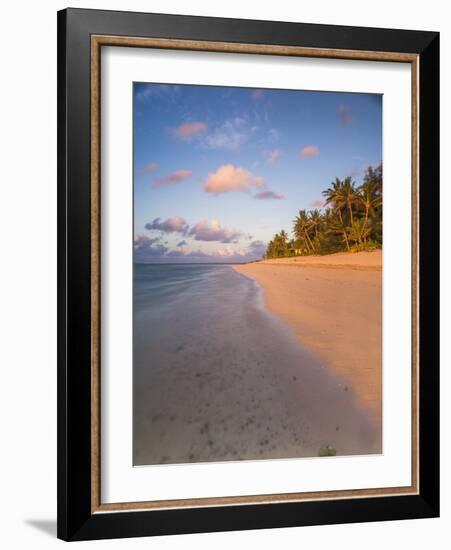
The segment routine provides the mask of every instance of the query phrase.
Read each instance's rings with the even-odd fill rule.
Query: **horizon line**
[[[254,260],[249,262],[133,262],[134,265],[231,265],[240,264],[244,265],[249,263],[253,263],[261,260]]]

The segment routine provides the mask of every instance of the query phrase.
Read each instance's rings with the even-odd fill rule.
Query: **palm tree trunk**
[[[308,252],[310,252],[310,248],[308,240],[306,236],[305,229],[304,232],[304,242],[307,248]]]
[[[313,244],[307,231],[305,229],[305,235],[311,247],[313,252],[315,251],[314,245]]]
[[[363,240],[366,244],[366,238],[365,231],[367,226],[369,214],[369,205],[367,202],[365,205],[365,215],[363,229],[363,235],[364,235]]]
[[[353,215],[352,206],[350,202],[348,200],[348,208],[350,215],[351,227],[353,223]]]
[[[350,250],[350,248],[347,235],[346,230],[344,226],[342,217],[340,209],[338,209],[339,218],[343,229],[343,233],[348,251]]]

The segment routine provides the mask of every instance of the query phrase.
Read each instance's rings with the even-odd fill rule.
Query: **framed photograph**
[[[58,537],[75,540],[433,517],[439,515],[438,205],[439,188],[439,34],[430,32],[71,9],[58,12],[58,188],[59,198]]]

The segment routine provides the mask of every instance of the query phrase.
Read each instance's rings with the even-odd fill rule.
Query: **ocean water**
[[[324,365],[299,343],[287,326],[263,307],[263,291],[256,282],[238,273],[229,265],[174,265],[136,264],[134,270],[134,304],[133,377],[134,399],[133,432],[135,465],[314,456],[325,446],[332,446],[341,454],[359,454],[372,452],[371,427],[358,409],[351,392],[343,393],[343,383],[325,369]]]

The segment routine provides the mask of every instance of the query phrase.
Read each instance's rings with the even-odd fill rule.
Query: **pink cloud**
[[[264,181],[261,177],[253,175],[252,173],[243,168],[230,164],[219,166],[216,172],[210,173],[204,185],[204,190],[209,193],[214,193],[218,194],[227,192],[238,191],[246,191],[252,188],[256,188],[265,189],[266,185]]]
[[[192,176],[192,172],[188,170],[178,170],[166,176],[161,177],[154,180],[154,187],[162,187],[179,183],[188,178]]]
[[[266,247],[265,243],[261,241],[252,241],[247,248],[240,248],[229,244],[210,252],[207,254],[199,250],[190,252],[184,256],[189,261],[193,260],[208,261],[242,262],[253,261],[262,258],[263,254],[265,253]]]
[[[369,167],[371,165],[367,164],[364,164],[359,167],[355,167],[350,173],[350,174],[352,177],[363,176]]]
[[[160,231],[164,233],[179,233],[186,234],[189,228],[187,221],[183,218],[179,216],[173,216],[163,221],[161,218],[156,218],[151,222],[150,222],[145,225],[145,229],[150,231],[154,230],[156,231]]]
[[[141,171],[140,169],[137,173],[137,176],[143,176],[150,173],[154,172],[158,169],[158,165],[155,163],[149,163],[149,164],[145,166]]]
[[[282,193],[278,193],[270,191],[264,191],[257,193],[254,197],[255,199],[268,200],[272,199],[279,200],[284,199],[285,197]]]
[[[176,248],[171,249],[161,244],[153,244],[159,239],[150,239],[144,236],[137,236],[135,239],[135,246],[134,253],[136,261],[145,262],[154,262],[156,261],[164,263],[185,262],[216,262],[242,262],[253,261],[261,258],[266,250],[266,244],[262,241],[253,241],[245,248],[241,248],[235,244],[226,243],[213,250],[209,247],[208,252],[199,249],[189,251],[182,247],[186,244],[185,240],[178,244]]]
[[[303,148],[299,151],[299,155],[303,158],[305,158],[317,156],[321,153],[318,147],[313,145],[308,145]]]
[[[192,122],[190,123],[185,123],[172,130],[173,134],[177,137],[184,140],[189,141],[195,136],[207,130],[207,125],[202,122]]]
[[[318,199],[311,202],[310,205],[311,206],[315,208],[320,208],[324,206],[325,206],[326,202],[325,200]]]
[[[160,240],[160,237],[153,238],[151,239],[146,236],[142,235],[135,235],[134,238],[134,248],[141,248],[145,246],[150,246]]]
[[[223,258],[240,257],[244,257],[246,253],[244,250],[235,248],[230,246],[226,246],[228,247],[221,248],[212,253],[213,257]]]
[[[281,153],[280,149],[276,149],[278,148],[270,150],[266,154],[266,160],[268,164],[274,164],[279,157],[280,157]]]
[[[349,124],[352,120],[352,117],[350,111],[349,106],[348,106],[344,104],[340,104],[338,112],[339,120],[340,118],[341,125],[345,126]]]
[[[229,243],[237,239],[243,233],[236,229],[229,229],[221,226],[218,220],[214,219],[209,220],[201,220],[191,227],[189,234],[194,237],[195,240],[202,241],[218,241],[222,243]]]

